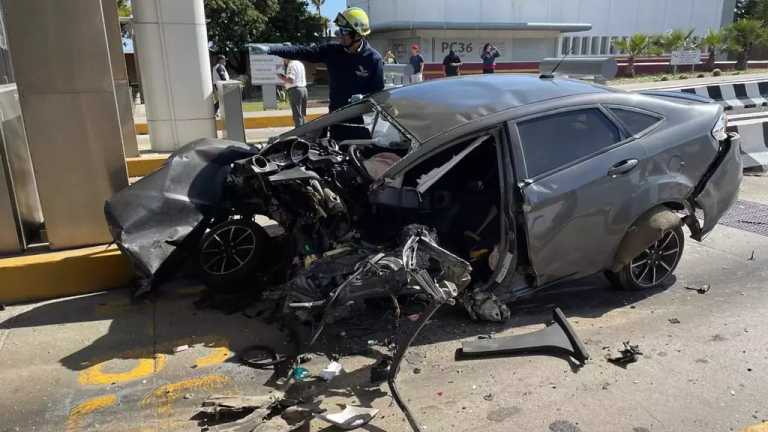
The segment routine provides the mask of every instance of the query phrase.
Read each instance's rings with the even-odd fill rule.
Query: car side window
[[[610,110],[628,130],[633,135],[639,134],[661,121],[661,118],[655,116],[632,110],[611,107]]]
[[[521,141],[528,177],[532,178],[549,171],[600,151],[621,141],[621,135],[616,125],[600,110],[596,108],[583,109],[558,113],[519,122],[517,126]]]

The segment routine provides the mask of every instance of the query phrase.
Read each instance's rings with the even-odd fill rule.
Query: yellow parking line
[[[166,364],[166,355],[159,354],[155,356],[137,359],[137,365],[129,371],[117,373],[109,373],[102,371],[106,361],[98,363],[80,372],[78,378],[78,382],[82,385],[107,385],[113,383],[120,383],[145,378],[163,369]]]
[[[228,358],[232,356],[232,351],[228,347],[224,346],[225,347],[220,347],[214,348],[212,353],[209,354],[196,360],[195,367],[200,368],[224,363]]]
[[[764,422],[759,424],[750,426],[746,428],[741,430],[740,432],[768,432],[768,422]]]
[[[78,405],[69,411],[66,427],[66,432],[74,432],[78,430],[83,418],[97,411],[116,405],[117,401],[117,396],[113,394],[92,398]]]
[[[143,407],[147,407],[156,406],[158,415],[169,415],[172,411],[172,403],[183,396],[182,392],[191,391],[209,391],[215,388],[220,388],[230,384],[231,380],[229,377],[221,375],[208,375],[202,377],[194,378],[164,385],[157,388],[143,398],[140,404]]]

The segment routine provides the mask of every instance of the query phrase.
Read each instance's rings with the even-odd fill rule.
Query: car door
[[[598,105],[587,105],[536,114],[513,121],[510,126],[517,173],[521,173],[519,186],[522,197],[529,258],[536,276],[537,287],[564,278],[584,276],[606,269],[612,262],[618,245],[632,221],[633,207],[640,205],[635,199],[642,189],[647,162],[645,148],[627,133],[604,108]]]

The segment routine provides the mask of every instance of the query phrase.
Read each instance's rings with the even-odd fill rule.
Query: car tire
[[[198,255],[199,272],[202,280],[210,288],[219,292],[229,293],[240,290],[249,282],[257,284],[255,277],[264,266],[265,255],[269,248],[270,237],[262,227],[249,219],[233,219],[213,227],[201,239]]]
[[[672,277],[681,258],[684,250],[685,237],[682,227],[678,226],[663,233],[660,240],[651,245],[617,272],[608,271],[604,274],[616,289],[632,291],[657,289],[663,287]]]

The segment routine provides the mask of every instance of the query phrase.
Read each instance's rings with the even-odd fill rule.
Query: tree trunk
[[[708,71],[712,71],[715,67],[716,56],[716,52],[714,48],[709,46],[708,53],[709,56],[706,65],[706,67]]]
[[[628,59],[628,73],[631,78],[635,78],[636,74],[635,69],[635,60],[634,56],[630,56]]]
[[[744,71],[747,70],[747,65],[749,56],[748,49],[739,52],[737,56],[736,69]]]

